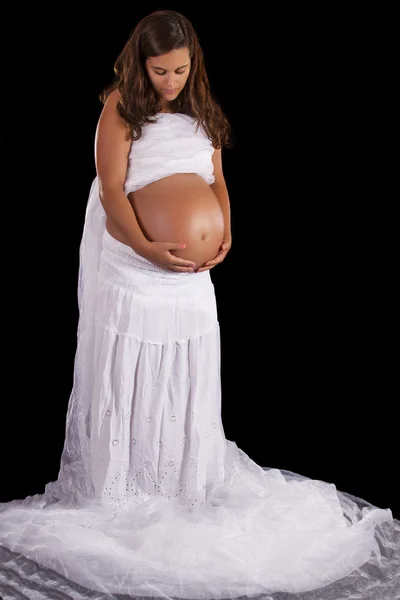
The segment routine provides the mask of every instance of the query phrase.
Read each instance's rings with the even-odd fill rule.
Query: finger
[[[218,255],[216,255],[218,256],[210,261],[208,261],[203,265],[206,266],[214,266],[219,263],[222,262],[226,255],[226,253],[222,253]]]
[[[171,265],[175,266],[190,267],[194,268],[196,265],[194,262],[189,260],[178,257],[171,255],[169,260],[170,264]]]
[[[196,270],[196,274],[197,273],[209,270],[213,267],[211,266],[209,267],[201,267]]]
[[[202,266],[205,267],[212,267],[216,265],[220,261],[211,261],[206,263]]]
[[[192,272],[194,271],[193,267],[180,267],[172,265],[168,267],[170,271],[171,270],[177,272]]]
[[[169,264],[165,262],[155,262],[155,260],[153,264],[154,264],[160,268],[167,271],[180,271],[178,270],[187,271],[194,271],[194,267],[179,267],[172,264]]]
[[[185,249],[186,247],[186,245],[187,244],[175,242],[177,243],[171,242],[164,242],[165,247],[166,247],[170,250],[176,250]]]

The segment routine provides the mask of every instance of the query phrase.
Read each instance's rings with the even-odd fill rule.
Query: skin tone
[[[191,62],[189,52],[187,48],[181,48],[170,51],[166,54],[155,57],[149,57],[146,62],[146,69],[153,86],[159,97],[164,112],[171,112],[171,104],[177,97],[184,87],[189,76],[191,66]]]
[[[111,235],[131,248],[140,255],[168,270],[183,272],[195,270],[202,271],[213,267],[224,259],[231,246],[229,197],[222,169],[221,150],[214,149],[213,158],[215,182],[210,186],[220,204],[224,218],[224,230],[223,241],[216,256],[196,270],[196,264],[189,260],[175,256],[172,252],[186,247],[182,242],[149,242],[145,237],[139,225],[135,214],[124,192],[124,184],[131,142],[130,129],[118,113],[117,106],[119,99],[118,91],[114,90],[107,100],[99,120],[96,132],[96,169],[98,174],[100,198],[107,215],[106,228]],[[190,72],[190,57],[187,49],[179,49],[161,56],[149,58],[146,65],[151,80],[157,92],[164,111],[173,112],[171,103],[183,89]],[[171,95],[167,93],[168,88],[175,90]]]
[[[177,97],[184,87],[189,76],[191,65],[191,60],[188,48],[179,48],[162,55],[154,57],[149,57],[146,61],[146,69],[151,82],[159,97],[163,112],[172,112],[171,104]],[[223,242],[217,255],[213,260],[206,263],[195,271],[199,272],[210,269],[224,260],[231,247],[230,214],[230,210],[228,194],[222,168],[222,158],[220,149],[216,149],[213,154],[213,158],[215,181],[211,186],[211,188],[219,200],[223,213],[226,225]]]

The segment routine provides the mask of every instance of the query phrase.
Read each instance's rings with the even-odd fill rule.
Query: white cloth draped
[[[399,525],[389,509],[381,509],[336,490],[332,484],[257,465],[232,441],[226,440],[221,419],[220,340],[214,289],[209,272],[177,274],[161,270],[109,236],[95,180],[91,189],[80,253],[79,298],[80,315],[73,387],[67,414],[65,442],[58,479],[48,484],[43,494],[0,505],[0,588],[2,598],[96,598],[100,599],[150,597],[202,600],[247,597],[282,600],[370,600],[399,598]]]

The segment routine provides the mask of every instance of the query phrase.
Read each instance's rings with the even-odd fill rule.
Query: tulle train
[[[127,600],[138,597],[197,600],[248,598],[272,600],[398,600],[400,596],[400,524],[388,509],[380,509],[339,490],[331,483],[307,479],[300,475],[257,465],[241,448],[226,438],[221,417],[220,338],[215,295],[210,273],[194,274],[166,273],[108,235],[96,179],[91,189],[81,247],[78,295],[80,314],[73,386],[67,413],[65,442],[57,481],[47,483],[44,493],[0,505],[0,593],[2,600],[21,599]]]

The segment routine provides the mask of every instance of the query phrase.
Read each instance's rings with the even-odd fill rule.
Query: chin
[[[178,96],[180,92],[180,90],[171,95],[167,94],[162,94],[163,99],[170,102],[175,100]]]

